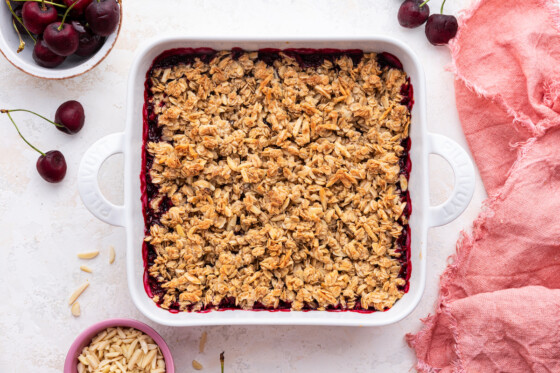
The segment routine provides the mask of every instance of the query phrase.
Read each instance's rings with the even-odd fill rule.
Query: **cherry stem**
[[[60,26],[58,27],[58,31],[61,31],[67,17],[67,16],[71,10],[78,2],[77,0],[75,1],[74,1],[66,11],[61,22]]]
[[[443,11],[446,0],[443,0],[440,10],[440,14],[443,14]]]
[[[25,26],[23,22],[15,13],[11,5],[10,0],[6,0],[6,2],[10,11],[13,16],[21,25],[26,31],[33,41],[35,44],[36,42],[36,40],[31,33]]]
[[[50,120],[47,118],[32,111],[24,109],[16,109],[8,110],[2,109],[1,111],[0,109],[0,113],[7,113],[7,114],[11,112],[25,112],[30,113],[41,118],[50,123],[60,128],[64,128],[64,126],[55,122]]]
[[[19,135],[24,141],[27,145],[28,145],[33,149],[42,155],[43,157],[47,155],[41,151],[34,146],[29,142],[27,140],[22,134],[19,129],[17,125],[11,116],[9,111],[5,110],[0,110],[1,113],[6,113],[8,116],[10,120],[16,129]]]
[[[420,7],[418,8],[421,8],[429,2],[431,0],[426,0],[418,6]]]
[[[222,373],[224,373],[224,366],[225,358],[224,353],[223,351],[220,355],[221,372]]]
[[[51,5],[57,7],[67,8],[67,6],[62,4],[61,4],[46,0],[15,0],[18,2],[40,2],[44,7],[44,3],[45,4]]]
[[[19,45],[17,51],[17,53],[19,53],[24,50],[25,46],[25,42],[23,41],[20,33],[16,25],[15,20],[14,18],[12,21],[12,23],[14,28],[19,39]]]

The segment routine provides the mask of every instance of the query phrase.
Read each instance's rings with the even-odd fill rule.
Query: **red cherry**
[[[102,36],[108,36],[116,30],[120,20],[120,11],[119,6],[116,0],[98,0],[93,2],[85,9],[85,17],[90,27],[95,34]]]
[[[55,116],[55,122],[63,126],[64,127],[55,127],[59,130],[68,134],[74,134],[80,131],[84,124],[85,119],[85,115],[83,107],[78,101],[73,100],[63,103],[57,110]]]
[[[400,25],[407,28],[414,28],[418,27],[424,23],[428,19],[429,15],[429,8],[427,4],[420,6],[424,1],[418,0],[405,0],[400,7],[398,13],[398,20]]]
[[[64,4],[69,7],[74,3],[76,3],[70,12],[74,15],[82,15],[87,6],[93,1],[91,0],[64,0]]]
[[[12,15],[12,19],[15,25],[18,32],[22,35],[27,35],[27,32],[22,24]],[[15,10],[14,11],[14,12],[19,19],[22,19],[22,9],[20,8]]]
[[[79,45],[77,50],[75,54],[81,57],[89,57],[96,53],[100,48],[104,44],[105,38],[93,33],[90,29],[83,26],[83,24],[78,21],[72,21],[72,25],[78,33],[79,37]]]
[[[36,63],[40,66],[48,68],[53,68],[58,66],[65,61],[66,57],[58,55],[49,49],[45,42],[42,38],[38,38],[33,50],[33,58]]]
[[[434,14],[429,17],[425,27],[425,33],[427,38],[431,44],[436,45],[444,45],[448,43],[450,39],[455,37],[458,29],[458,25],[456,17],[451,15],[438,14]]]
[[[68,56],[75,53],[79,45],[79,36],[76,30],[68,23],[61,24],[60,22],[55,22],[49,25],[48,25],[44,32],[43,37],[45,42],[50,50],[61,56]]]
[[[38,171],[42,178],[51,183],[58,183],[65,177],[67,169],[66,161],[63,155],[60,151],[51,151],[44,153],[29,142],[23,135],[19,129],[11,114],[13,112],[27,112],[35,115],[51,123],[55,124],[46,118],[32,111],[25,109],[13,109],[9,110],[5,109],[0,109],[0,114],[6,114],[17,131],[22,140],[30,147],[41,154],[36,164],[37,171]]]
[[[44,154],[46,155],[41,155],[37,161],[36,167],[39,173],[43,179],[51,183],[57,183],[63,180],[66,174],[67,170],[67,165],[65,159],[63,155],[60,151],[54,151],[50,151]]]
[[[32,1],[28,1],[23,5],[22,16],[25,27],[33,34],[41,34],[48,25],[56,21],[58,17],[55,7],[51,5]]]
[[[9,3],[12,8],[14,11],[21,8],[24,4],[24,2],[15,0],[9,0]]]

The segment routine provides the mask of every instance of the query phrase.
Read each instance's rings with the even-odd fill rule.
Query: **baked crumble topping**
[[[385,310],[403,296],[406,280],[401,276],[403,259],[398,241],[408,223],[406,209],[407,173],[401,168],[410,122],[410,112],[401,95],[401,87],[407,84],[407,75],[400,69],[380,66],[376,53],[366,53],[358,62],[346,55],[324,60],[317,66],[303,66],[291,55],[280,52],[274,61],[262,61],[257,52],[236,52],[222,51],[207,59],[154,68],[149,76],[149,103],[161,134],[157,141],[146,142],[149,174],[145,177],[158,190],[145,207],[159,213],[160,219],[146,222],[149,228],[145,240],[154,254],[146,272],[159,288],[152,299],[163,308],[193,311],[215,308],[226,303],[245,309],[260,308]]]

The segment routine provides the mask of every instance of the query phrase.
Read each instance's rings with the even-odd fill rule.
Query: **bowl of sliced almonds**
[[[173,358],[169,348],[161,336],[153,329],[144,323],[130,319],[109,319],[93,325],[82,332],[71,346],[67,355],[64,367],[64,373],[120,372],[157,373],[175,373]]]

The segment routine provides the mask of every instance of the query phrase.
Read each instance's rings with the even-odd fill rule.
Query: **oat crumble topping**
[[[292,310],[333,308],[385,310],[403,296],[405,280],[399,276],[401,264],[397,241],[407,223],[403,193],[407,188],[407,178],[398,164],[405,151],[402,144],[408,137],[410,114],[399,93],[408,76],[401,70],[379,66],[376,54],[367,52],[358,64],[345,55],[315,67],[302,67],[294,58],[284,54],[271,65],[259,60],[257,52],[244,52],[233,58],[231,52],[219,52],[207,63],[197,59],[194,63],[154,69],[150,76],[150,97],[161,131],[161,140],[146,144],[146,151],[154,158],[148,176],[159,191],[148,207],[158,212],[163,199],[168,198],[173,206],[162,212],[160,222],[151,224],[145,240],[157,254],[147,273],[159,283],[163,292],[152,299],[164,308],[174,307],[186,311],[198,311],[232,299],[238,308],[250,309],[258,305],[273,309],[287,304]]]

